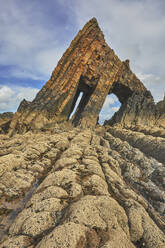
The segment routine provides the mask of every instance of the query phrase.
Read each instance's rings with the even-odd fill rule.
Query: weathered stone
[[[72,204],[68,211],[68,217],[65,221],[69,221],[89,226],[93,228],[97,228],[106,231],[106,230],[110,230],[113,226],[114,225],[120,225],[125,233],[129,236],[129,233],[127,223],[128,222],[127,217],[124,212],[123,210],[117,202],[112,198],[108,196],[86,196],[77,202]]]
[[[90,176],[86,176],[88,177],[83,180],[83,192],[84,190],[86,194],[99,195],[109,195],[108,188],[107,184],[106,184],[105,180],[104,180],[100,177],[99,176],[94,174],[95,175]]]
[[[121,247],[130,248],[137,247],[156,248],[164,247],[165,242],[163,234],[164,224],[164,202],[163,181],[164,165],[131,145],[133,137],[137,142],[139,138],[146,142],[144,133],[138,133],[138,138],[130,131],[113,127],[108,130],[97,134],[96,131],[75,129],[64,138],[64,144],[67,136],[67,147],[63,149],[56,148],[59,143],[63,144],[63,134],[58,127],[58,134],[44,133],[28,133],[8,138],[3,137],[2,142],[7,151],[13,151],[8,155],[1,156],[1,169],[2,167],[0,190],[1,188],[0,227],[0,246],[21,247],[27,246],[32,247],[72,247]],[[154,142],[160,149],[159,142],[163,144],[163,140],[157,137],[157,144],[153,138],[149,141],[150,146]],[[21,138],[22,148],[16,145]],[[24,235],[31,238],[24,239]],[[18,150],[16,155],[14,147]],[[29,180],[35,180],[34,184]],[[26,187],[31,188],[28,192]]]
[[[1,245],[0,244],[0,248],[6,248],[4,247],[11,248],[19,248],[30,247],[30,243],[31,244],[33,243],[33,239],[29,237],[25,236],[21,235],[23,236],[20,236],[16,237],[18,236],[12,237],[10,238]]]
[[[37,246],[37,248],[46,248],[44,247],[51,248],[55,247],[58,248],[62,248],[60,247],[66,248],[70,247],[74,248],[81,247],[79,248],[84,248],[86,244],[86,238],[85,233],[87,229],[85,226],[77,224],[70,222],[57,227],[54,231],[43,239]]]

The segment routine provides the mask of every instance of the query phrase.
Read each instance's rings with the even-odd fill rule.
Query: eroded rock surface
[[[165,248],[164,230],[165,222],[164,216],[165,212],[164,176],[165,172],[164,157],[157,158],[156,152],[150,152],[153,144],[155,150],[163,149],[165,139],[153,137],[139,133],[134,136],[135,132],[112,127],[108,129],[99,126],[95,130],[74,128],[63,129],[59,126],[52,131],[34,133],[28,132],[23,135],[16,135],[11,138],[5,135],[1,135],[0,178],[0,248],[28,247],[45,248],[77,247],[104,248],[134,248]]]

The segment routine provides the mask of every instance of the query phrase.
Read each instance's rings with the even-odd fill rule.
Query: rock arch
[[[49,80],[38,93],[32,102],[23,101],[15,114],[10,126],[10,132],[17,131],[25,131],[32,128],[40,128],[47,124],[67,121],[74,107],[80,92],[83,92],[83,96],[75,114],[72,119],[73,125],[80,125],[84,127],[96,126],[98,116],[107,95],[113,93],[118,97],[120,102],[123,104],[133,92],[144,92],[147,90],[145,87],[130,69],[128,60],[121,62],[112,49],[107,44],[104,39],[104,36],[98,25],[97,20],[93,17],[77,35],[58,63]]]
[[[114,114],[120,109],[121,105],[121,103],[116,95],[112,93],[111,93],[107,95],[105,101],[101,110],[99,114],[98,123],[98,124],[103,125],[105,124],[103,123],[113,117]]]

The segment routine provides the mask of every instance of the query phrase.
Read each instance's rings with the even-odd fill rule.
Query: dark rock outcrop
[[[104,125],[110,125],[112,126],[118,124],[125,128],[152,127],[157,126],[157,127],[165,129],[165,98],[161,101],[156,104],[155,105],[154,100],[150,93],[150,92],[145,91],[147,92],[138,93],[138,92],[133,93],[131,97],[129,97],[127,101],[122,104],[121,108],[114,115],[109,121],[105,121]]]
[[[104,36],[98,25],[97,20],[94,18],[88,22],[75,38],[60,60],[57,66],[53,72],[50,79],[43,87],[32,102],[23,102],[14,116],[13,120],[10,127],[10,133],[15,132],[23,132],[35,128],[41,128],[48,124],[58,123],[69,120],[71,114],[75,106],[77,100],[81,92],[84,93],[77,109],[71,120],[75,127],[78,125],[85,127],[91,127],[96,125],[99,113],[108,94],[115,93],[121,103],[125,103],[127,99],[131,96],[133,92],[145,92],[147,91],[145,87],[130,69],[128,60],[121,62],[112,49],[107,44],[104,39]]]
[[[1,114],[0,115],[0,133],[7,133],[9,129],[11,121],[13,117],[13,113],[11,112],[6,112]]]
[[[156,104],[156,124],[157,126],[161,126],[165,128],[165,97],[164,95],[164,99]]]

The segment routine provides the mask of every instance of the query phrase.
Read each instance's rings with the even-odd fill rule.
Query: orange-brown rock
[[[97,122],[99,113],[108,94],[115,93],[121,103],[123,103],[131,96],[133,92],[144,92],[147,90],[140,81],[130,69],[128,60],[121,62],[119,58],[115,55],[114,51],[109,47],[105,41],[104,36],[98,25],[97,20],[93,17],[77,35],[58,63],[49,80],[43,87],[32,102],[23,101],[15,114],[10,127],[10,133],[17,131],[21,132],[36,128],[41,128],[46,125],[69,120],[71,114],[75,106],[77,100],[81,91],[83,95],[75,113],[71,120],[74,125],[79,125],[85,127],[95,126]]]

